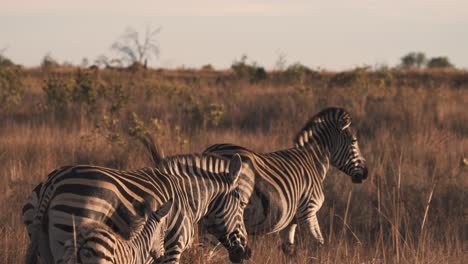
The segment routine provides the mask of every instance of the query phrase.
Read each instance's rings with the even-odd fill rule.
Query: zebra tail
[[[158,166],[163,159],[164,159],[164,155],[159,151],[157,146],[152,137],[148,134],[145,134],[137,136],[137,138],[144,146],[151,156],[151,159],[153,163],[153,165]]]

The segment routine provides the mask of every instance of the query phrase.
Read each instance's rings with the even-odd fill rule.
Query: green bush
[[[74,80],[70,78],[65,78],[58,75],[50,75],[48,79],[45,82],[43,89],[45,93],[46,104],[46,108],[58,113],[58,112],[62,113],[67,110],[70,105],[72,101],[72,95],[74,84]]]
[[[129,92],[122,84],[118,83],[113,85],[107,90],[106,91],[106,97],[109,101],[110,106],[109,107],[109,111],[111,115],[119,115],[121,110],[126,106],[129,100]]]
[[[303,65],[299,63],[295,63],[287,67],[287,69],[280,74],[281,78],[280,78],[283,82],[290,83],[304,83],[306,79],[307,76],[313,73],[313,71],[306,66]]]
[[[217,127],[220,123],[221,120],[225,113],[225,108],[223,103],[212,103],[205,107],[205,115],[206,121],[208,121],[212,126]]]
[[[210,64],[205,64],[207,65],[203,65],[201,68],[201,70],[206,71],[213,71],[214,69],[214,67]]]
[[[41,62],[41,67],[45,69],[48,69],[60,66],[58,62],[52,57],[50,53],[47,53],[43,58]]]
[[[78,70],[74,77],[68,77],[61,75],[51,74],[45,82],[43,89],[46,99],[46,108],[50,109],[56,112],[64,112],[72,105],[77,105],[80,109],[84,107],[87,114],[89,115],[95,112],[97,108],[97,100],[100,94],[104,89],[95,72]],[[110,97],[113,98],[113,93]]]
[[[16,65],[8,58],[0,54],[0,67],[11,67]]]
[[[14,106],[18,104],[21,100],[22,90],[22,80],[21,73],[20,69],[11,67],[0,67],[0,109],[5,110],[9,109]]]
[[[369,67],[358,67],[351,71],[348,71],[340,72],[331,77],[329,81],[329,85],[334,86],[351,86],[355,85],[360,86],[366,86],[367,88],[369,81]]]
[[[436,57],[432,58],[428,61],[427,66],[429,68],[452,68],[454,67],[447,57]]]
[[[95,112],[96,108],[96,103],[98,96],[98,92],[102,86],[99,80],[96,72],[92,71],[88,71],[78,70],[75,76],[75,84],[73,88],[72,96],[74,101],[80,105],[84,105],[86,109],[87,114],[91,114]]]
[[[231,65],[231,69],[233,70],[237,77],[241,79],[245,79],[253,83],[258,82],[267,78],[267,74],[264,68],[260,66],[259,67],[256,63],[248,64],[247,61],[247,56],[243,55],[240,61],[236,61]]]

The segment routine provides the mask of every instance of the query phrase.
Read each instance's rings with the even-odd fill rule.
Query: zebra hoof
[[[289,244],[283,243],[281,246],[281,248],[285,255],[290,256],[295,256],[296,254],[296,245],[294,244]]]

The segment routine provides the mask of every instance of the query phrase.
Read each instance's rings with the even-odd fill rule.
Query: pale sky
[[[183,1],[127,0],[0,0],[0,49],[7,48],[4,55],[17,63],[29,66],[37,66],[48,51],[60,62],[68,61],[77,64],[85,57],[92,61],[102,53],[110,57],[118,57],[110,49],[111,45],[129,26],[143,32],[147,26],[162,28],[159,38],[161,53],[159,59],[151,61],[151,65],[161,67],[198,67],[208,63],[218,68],[227,68],[244,53],[252,60],[269,69],[273,68],[280,53],[285,54],[288,63],[300,62],[312,68],[323,68],[335,70],[348,69],[356,66],[388,64],[392,66],[398,63],[401,56],[412,51],[423,51],[428,56],[447,56],[457,67],[468,68],[468,0],[329,0],[325,1],[305,0],[197,0]]]

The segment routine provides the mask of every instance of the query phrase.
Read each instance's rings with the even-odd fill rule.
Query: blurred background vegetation
[[[66,164],[93,164],[123,169],[133,169],[151,165],[149,156],[136,139],[142,133],[151,133],[166,155],[201,151],[210,144],[229,142],[266,152],[292,147],[293,137],[310,117],[326,106],[344,107],[351,113],[363,154],[368,159],[370,178],[361,185],[353,185],[347,177],[333,168],[325,181],[326,201],[318,216],[327,242],[322,248],[307,242],[301,243],[297,257],[286,258],[278,248],[276,235],[253,238],[254,263],[308,263],[312,261],[340,263],[462,263],[468,253],[468,164],[467,160],[468,126],[467,101],[468,71],[456,69],[444,56],[428,59],[421,53],[415,52],[402,57],[402,64],[396,67],[362,67],[340,72],[310,69],[299,63],[286,64],[284,56],[280,56],[276,69],[269,72],[246,56],[234,61],[230,70],[217,70],[208,64],[199,69],[148,69],[142,56],[135,61],[117,66],[105,64],[76,66],[60,64],[48,54],[39,68],[23,68],[2,55],[0,59],[0,190],[2,214],[0,218],[0,263],[22,263],[28,239],[20,220],[21,206],[35,185],[54,169]],[[198,249],[194,248],[184,256],[204,262]],[[308,236],[302,236],[299,241],[309,241]],[[227,261],[220,252],[219,262]]]

